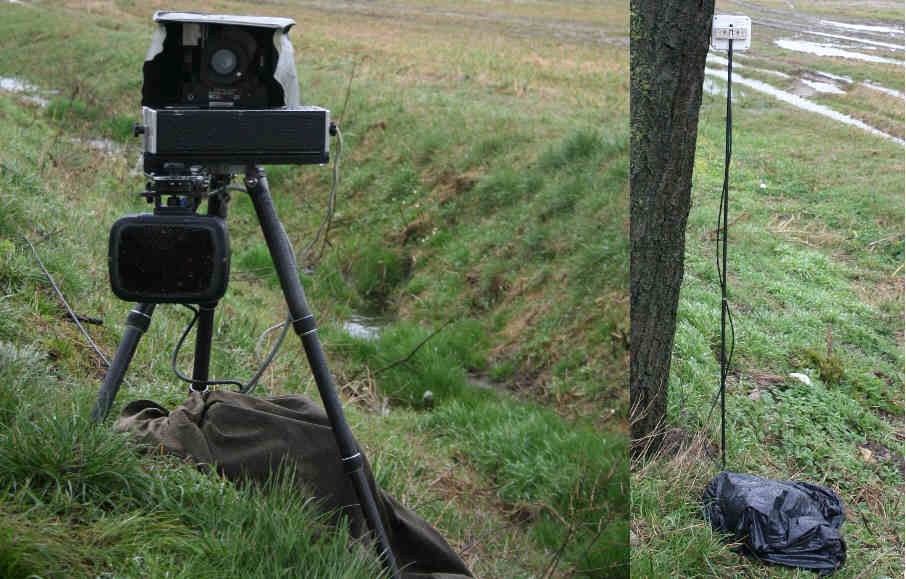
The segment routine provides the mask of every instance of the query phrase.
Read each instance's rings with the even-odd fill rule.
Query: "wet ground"
[[[855,12],[845,5],[828,8],[840,10],[840,14],[814,12],[814,6],[791,0],[783,3],[751,2],[737,0],[719,4],[718,13],[747,15],[752,19],[752,45],[750,50],[733,54],[733,90],[752,91],[766,95],[786,104],[903,144],[904,76],[904,30],[902,18],[897,21],[853,16]],[[708,55],[704,89],[711,94],[726,94],[727,52],[713,51]],[[890,14],[888,3],[878,3],[878,13]],[[871,12],[864,3],[858,10]]]

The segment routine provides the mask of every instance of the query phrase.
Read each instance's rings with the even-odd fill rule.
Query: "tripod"
[[[251,198],[288,306],[293,329],[300,338],[327,414],[339,449],[344,471],[351,479],[370,529],[376,537],[378,553],[385,567],[395,579],[400,575],[364,471],[364,459],[355,442],[336,391],[317,333],[317,325],[306,301],[293,250],[285,231],[276,214],[265,174],[261,168],[251,166],[246,171],[245,182],[247,191]],[[112,405],[141,337],[149,327],[156,303],[139,303],[127,316],[126,329],[99,390],[92,414],[93,420],[103,420]],[[215,303],[200,304],[193,374],[193,386],[208,381]],[[226,216],[225,201],[217,196],[209,196],[208,215]]]

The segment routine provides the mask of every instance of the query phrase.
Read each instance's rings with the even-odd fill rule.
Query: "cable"
[[[721,290],[721,375],[719,393],[721,408],[721,464],[722,470],[726,470],[726,381],[735,346],[735,331],[727,297],[727,265],[728,231],[729,177],[729,172],[732,150],[732,64],[733,40],[730,38],[728,48],[728,70],[725,159],[724,178],[719,209],[716,245],[716,258]],[[729,356],[727,356],[726,323],[729,319],[730,326],[731,340]],[[713,404],[708,421],[714,408]]]
[[[178,378],[192,386],[201,385],[205,386],[205,391],[209,385],[233,384],[241,389],[243,385],[241,382],[234,380],[208,381],[189,378],[181,373],[177,367],[177,362],[178,354],[187,336],[199,318],[199,310],[188,304],[181,304],[194,313],[193,319],[187,326],[175,347],[171,361],[171,368]]]
[[[70,316],[76,324],[81,332],[95,351],[100,357],[106,366],[110,367],[110,363],[106,357],[84,328],[77,316],[73,311],[49,272],[44,265],[37,252],[34,246],[27,237],[23,235],[22,237],[29,246],[40,268],[48,280]]]
[[[337,152],[334,158],[333,177],[333,181],[329,198],[328,210],[318,229],[314,238],[299,254],[298,263],[305,263],[305,259],[310,251],[318,241],[324,230],[324,242],[327,243],[327,238],[334,213],[336,193],[339,179],[339,170],[340,160],[342,153],[342,135],[338,125],[331,123],[332,132],[335,132],[337,139]]]
[[[196,380],[183,375],[177,368],[178,355],[187,336],[199,318],[199,310],[191,305],[182,304],[194,313],[193,318],[184,331],[175,347],[171,362],[172,369],[178,378],[194,386],[209,386],[213,385],[230,384],[237,386],[240,393],[247,394],[252,391],[263,374],[276,356],[287,334],[291,321],[288,316],[287,320],[266,330],[259,339],[256,345],[255,358],[259,364],[259,368],[250,380],[244,384],[236,380],[222,380],[218,381]],[[283,326],[283,331],[268,356],[263,363],[259,361],[259,351],[261,342],[268,333]]]
[[[247,394],[253,390],[261,376],[270,364],[278,352],[287,334],[292,321],[290,314],[285,321],[265,330],[259,338],[256,344],[255,353],[256,363],[258,360],[260,345],[267,334],[276,329],[282,326],[283,330],[268,357],[263,363],[259,363],[259,369],[253,377],[244,386],[240,387],[240,393]]]
[[[283,334],[285,334],[287,330],[287,326],[291,321],[291,317],[289,315],[285,321],[268,328],[260,335],[256,343],[254,354],[255,360],[257,363],[261,364],[260,359],[260,349],[263,341],[268,334],[280,328],[284,328]],[[281,338],[277,341],[282,341],[283,336],[281,334]]]

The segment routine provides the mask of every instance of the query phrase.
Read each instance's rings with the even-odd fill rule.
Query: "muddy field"
[[[718,4],[717,13],[748,15],[752,20],[752,45],[750,50],[734,54],[734,83],[743,92],[752,91],[769,95],[786,104],[841,123],[852,125],[902,144],[904,135],[903,121],[904,97],[903,87],[904,41],[902,6],[892,11],[892,3],[822,3],[819,8],[814,5],[796,2],[748,2],[736,0]],[[705,88],[710,94],[722,93],[725,86],[727,59],[726,52],[709,53]]]

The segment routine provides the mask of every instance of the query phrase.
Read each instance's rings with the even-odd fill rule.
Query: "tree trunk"
[[[634,456],[654,451],[660,446],[663,436],[671,355],[673,349],[678,298],[683,275],[686,223],[691,204],[691,187],[703,77],[715,0],[630,0],[631,134],[630,175],[631,225],[630,229],[631,325],[630,398],[632,411],[631,428]]]

